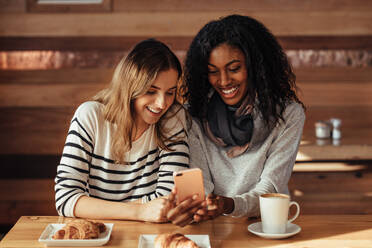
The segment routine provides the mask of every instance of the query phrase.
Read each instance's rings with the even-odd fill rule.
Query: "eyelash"
[[[238,67],[230,69],[227,69],[232,72],[236,72],[240,70],[241,66],[238,66]],[[208,74],[216,74],[219,72],[217,71],[208,71]]]
[[[156,93],[155,91],[147,91],[146,94],[148,95],[152,95]],[[175,91],[170,91],[172,92],[166,92],[167,95],[172,96],[175,94]]]
[[[214,74],[218,73],[218,71],[208,71],[208,74]]]
[[[228,69],[232,72],[236,72],[240,70],[238,69],[242,68],[239,66],[238,67],[230,69]]]

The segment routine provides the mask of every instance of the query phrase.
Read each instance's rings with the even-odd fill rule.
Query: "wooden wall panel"
[[[25,84],[43,85],[64,84],[79,84],[83,85],[96,84],[100,84],[109,83],[112,77],[114,70],[111,68],[88,68],[84,69],[78,68],[70,68],[72,69],[49,70],[22,70],[18,71],[12,70],[0,70],[0,85],[12,85],[16,84],[20,85]]]
[[[26,1],[24,0],[0,0],[0,13],[25,13],[26,11]]]
[[[28,71],[0,71],[0,106],[1,120],[0,127],[1,149],[0,154],[57,154],[61,152],[70,120],[75,109],[79,104],[88,99],[105,86],[111,77],[113,70],[102,68],[100,69],[76,69]],[[353,152],[363,150],[356,144],[372,144],[372,97],[372,72],[367,68],[363,69],[323,68],[305,68],[296,70],[303,101],[307,106],[306,119],[303,137],[303,144],[300,149],[298,160],[306,160],[313,158],[325,158],[332,159],[353,157]],[[335,147],[330,150],[326,157],[320,156],[322,147],[313,147],[319,141],[315,139],[314,123],[319,120],[327,120],[334,117],[342,119],[342,143],[344,151],[340,154],[340,148]],[[332,146],[332,140],[326,140],[322,144]],[[359,159],[365,159],[372,155],[365,154]]]
[[[321,193],[334,192],[332,193],[341,192],[359,192],[372,193],[371,182],[372,184],[372,172],[369,170],[363,171],[358,172],[315,172],[311,173],[307,172],[304,173],[300,172],[295,172],[294,176],[291,179],[289,186],[291,190],[298,190],[299,192],[294,194],[301,195],[301,192],[304,194],[309,193]]]
[[[138,42],[150,37],[148,36],[135,36],[131,37],[121,36],[113,36],[109,37],[101,36],[77,37],[69,37],[65,36],[61,37],[2,37],[0,40],[0,46],[2,51],[17,51],[40,50],[80,51],[99,50],[119,50],[126,51],[131,49]],[[360,35],[351,37],[347,36],[277,36],[278,41],[284,49],[323,49],[333,50],[354,49],[358,50],[365,49],[372,49],[372,35],[364,36]],[[174,50],[187,50],[192,40],[192,36],[183,37],[179,36],[156,36],[157,39],[164,42]]]
[[[21,216],[28,215],[58,215],[55,209],[54,194],[54,179],[21,179],[23,180],[15,179],[8,180],[0,179],[0,193],[1,197],[0,202],[0,223],[3,225],[13,225]]]
[[[308,68],[295,68],[294,70],[298,82],[312,82],[316,83],[320,81],[323,82],[350,82],[348,83],[357,82],[372,82],[372,69],[367,67],[363,68],[339,67],[321,67],[323,68],[315,67],[310,67]]]
[[[52,37],[75,36],[129,36],[127,37],[140,36],[154,37],[161,36],[194,36],[203,25],[211,20],[230,14],[230,12],[183,12],[182,14],[171,12],[131,12],[127,13],[99,14],[60,14],[56,15],[48,14],[2,14],[0,17],[0,32],[1,36],[30,37],[34,36],[39,37],[48,36]],[[372,35],[372,17],[371,12],[364,11],[316,12],[301,11],[286,12],[284,17],[282,12],[255,12],[246,11],[238,13],[249,15],[262,21],[275,35],[284,36],[308,36],[312,35],[329,36],[340,36],[349,35],[353,36],[364,35]]]
[[[346,191],[341,193],[327,193],[323,194],[319,193],[309,193],[304,196],[293,196],[291,199],[298,202],[301,207],[301,214],[324,214],[328,215],[337,214],[372,214],[371,206],[372,204],[372,197],[366,193],[354,192],[348,192]]]
[[[264,23],[279,39],[285,48],[300,49],[370,49],[372,45],[372,2],[362,0],[308,0],[304,1],[288,0],[266,0],[262,1],[248,0],[237,0],[232,2],[220,0],[190,2],[186,0],[182,0],[172,3],[167,0],[152,1],[140,0],[130,0],[126,1],[116,0],[112,4],[105,4],[106,8],[112,7],[112,13],[108,14],[67,13],[63,14],[47,13],[39,14],[25,13],[25,1],[19,0],[0,0],[0,40],[0,48],[12,50],[39,49],[127,49],[143,38],[154,37],[167,40],[179,48],[186,49],[191,39],[204,24],[211,20],[235,13],[253,16]],[[88,12],[90,7],[85,7]]]
[[[71,108],[0,108],[0,154],[61,154],[67,133],[70,121],[73,116],[75,109]]]
[[[13,179],[4,179],[0,180],[0,190],[1,200],[8,201],[15,201],[21,198],[25,201],[54,201],[54,178],[46,179],[35,179],[37,176],[36,174],[34,179],[29,179],[24,179],[20,181],[16,181]]]
[[[358,129],[367,129],[372,127],[372,110],[371,106],[341,106],[337,107],[324,105],[320,106],[309,107],[306,112],[306,117],[307,117],[305,125],[305,129],[309,129],[310,127],[314,127],[314,123],[318,120],[327,120],[331,118],[342,118],[342,128],[353,129],[358,133]]]
[[[355,171],[319,172],[295,172],[293,173],[289,183],[289,188],[291,192],[291,198],[299,203],[303,214],[371,214],[372,212],[371,206],[372,202],[372,168],[370,164],[360,170]],[[328,167],[332,167],[332,163],[329,163]],[[301,167],[301,164],[296,164],[295,166]]]
[[[98,83],[109,82],[113,73],[113,68],[68,68],[70,69],[48,70],[23,70],[19,71],[11,70],[0,70],[0,84],[32,84],[77,83]],[[306,68],[295,68],[294,73],[296,74],[297,82],[309,83],[326,82],[343,82],[341,83],[350,82],[372,82],[372,70],[368,68],[322,67],[324,68],[314,67],[310,67]]]
[[[0,85],[0,107],[72,107],[76,107],[83,102],[91,99],[97,92],[105,87],[105,84],[72,84],[68,85],[60,84],[51,84],[49,85]]]
[[[146,0],[112,0],[112,11],[117,12],[141,12],[145,10],[148,11],[189,12],[198,11],[212,12],[219,11],[230,11],[234,12],[247,10],[254,11],[281,11],[281,12],[296,11],[368,11],[372,9],[372,4],[370,1],[360,0],[305,0],[301,1],[293,0],[263,0],[259,1],[253,0],[234,0],[228,2],[224,0],[193,1],[185,0],[178,0],[175,2],[171,2],[167,0],[150,1]],[[26,1],[37,1],[35,0],[0,0],[0,12],[26,12]]]
[[[196,1],[184,0],[177,0],[177,2],[171,2],[168,0],[149,1],[145,0],[128,0],[124,1],[120,0],[114,0],[114,11],[119,12],[142,11],[145,9],[149,11],[189,12],[198,11],[212,12],[217,11],[231,11],[233,12],[250,10],[251,11],[278,11],[282,12],[299,11],[368,11],[372,10],[372,2],[363,0],[304,0],[300,1],[296,0],[234,0],[230,1],[220,0]]]
[[[350,107],[367,106],[372,107],[372,102],[371,98],[372,94],[372,82],[361,82],[363,83],[355,82],[326,82],[318,81],[320,82],[307,83],[303,83],[299,82],[297,84],[301,91],[299,91],[299,96],[307,106],[324,106],[331,107],[335,106],[342,107]]]
[[[54,4],[46,3],[40,4],[39,5],[38,0],[26,0],[27,4],[27,12],[36,13],[92,13],[96,12],[100,13],[105,12],[111,12],[112,10],[112,0],[104,0],[100,3],[92,4],[79,4],[75,3],[71,4]]]
[[[100,90],[107,86],[107,83],[94,84],[80,83],[75,84],[60,84],[38,85],[0,85],[0,107],[23,107],[21,106],[31,107],[76,106],[82,102],[90,99]],[[333,83],[323,82],[309,84],[305,83],[299,83],[300,90],[298,94],[307,107],[319,107],[316,109],[337,107],[341,110],[336,109],[337,113],[341,111],[343,115],[348,115],[347,109],[354,109],[368,107],[372,109],[372,103],[371,99],[372,91],[372,83],[360,83],[356,82],[352,84],[336,82]]]

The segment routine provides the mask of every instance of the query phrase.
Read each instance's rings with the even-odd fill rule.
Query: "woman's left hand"
[[[225,213],[227,214],[232,212],[234,209],[234,202],[232,198],[217,195],[211,194],[209,194],[203,204],[201,205],[206,207],[200,209],[195,213],[193,218],[195,222],[201,222],[201,221],[213,219]]]
[[[168,211],[167,218],[170,221],[174,224],[182,227],[187,225],[191,223],[193,221],[193,217],[196,212],[200,209],[202,208],[202,201],[196,201],[197,195],[188,198],[180,203],[181,204],[176,205],[175,201],[176,195],[176,189],[174,188],[168,198],[169,201],[173,203],[170,210]]]

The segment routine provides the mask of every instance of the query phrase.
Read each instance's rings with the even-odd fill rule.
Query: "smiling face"
[[[245,61],[245,57],[241,50],[237,48],[231,46],[227,44],[221,44],[212,50],[210,54],[208,66],[208,78],[210,83],[218,93],[221,97],[224,102],[228,105],[235,105],[241,102],[248,90],[248,75]]]
[[[156,78],[147,92],[143,95],[135,99],[133,104],[134,108],[134,115],[136,130],[138,130],[137,135],[147,129],[149,125],[154,124],[159,121],[161,117],[169,108],[173,104],[175,97],[178,78],[178,72],[172,68],[168,70],[159,72]]]

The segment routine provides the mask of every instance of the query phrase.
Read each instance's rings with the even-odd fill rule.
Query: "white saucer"
[[[292,223],[288,223],[287,226],[286,233],[282,234],[272,234],[264,233],[262,230],[262,226],[261,222],[257,222],[248,226],[248,231],[261,237],[269,239],[282,239],[290,237],[300,232],[301,231],[301,227],[297,225]]]

